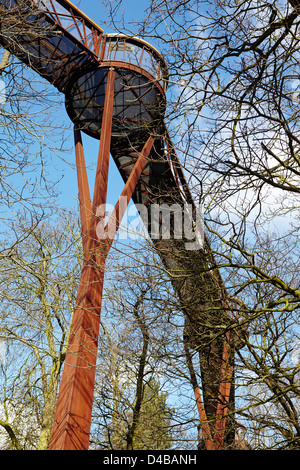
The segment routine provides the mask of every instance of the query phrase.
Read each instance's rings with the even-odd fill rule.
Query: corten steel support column
[[[227,333],[226,337],[226,341],[224,341],[224,345],[222,362],[221,375],[221,379],[219,389],[219,399],[217,407],[216,416],[215,433],[214,437],[215,445],[215,450],[221,450],[224,446],[226,438],[225,431],[226,433],[226,425],[228,410],[228,406],[230,398],[230,394],[232,386],[233,374],[233,367],[231,357],[231,352],[229,343],[230,339],[230,333]]]
[[[114,73],[111,69],[108,77],[104,108],[103,124],[101,133],[93,202],[91,207],[88,193],[87,180],[81,143],[78,139],[78,131],[74,134],[77,140],[76,145],[77,169],[78,175],[82,230],[84,254],[84,261],[71,328],[69,342],[62,376],[49,449],[65,450],[70,449],[88,449],[95,374],[95,369],[97,350],[97,341],[99,330],[105,258],[105,251],[102,243],[97,243],[96,236],[96,208],[106,200],[109,158],[110,154],[110,136],[112,121],[114,89]],[[96,254],[96,247],[101,253]]]
[[[86,253],[87,251],[88,233],[89,223],[92,211],[92,207],[91,202],[85,161],[83,148],[80,130],[79,131],[75,125],[74,130],[75,149],[76,159],[76,163],[78,186],[78,195],[79,199],[80,211],[81,228],[82,238],[83,252]]]
[[[89,438],[93,399],[102,296],[105,264],[106,257],[113,240],[109,228],[114,221],[110,220],[104,231],[109,235],[101,239],[97,237],[97,226],[101,221],[97,212],[98,206],[103,206],[106,202],[110,148],[114,92],[114,72],[111,68],[108,74],[105,101],[93,200],[92,205],[89,193],[87,176],[80,131],[74,129],[80,211],[84,257],[83,267],[77,295],[76,304],[71,326],[69,342],[62,376],[50,443],[49,450],[87,450],[89,446]],[[125,196],[128,203],[142,172],[153,143],[152,137],[150,137],[138,157],[135,165],[121,195]],[[117,231],[122,215],[126,208],[118,202],[115,209],[115,226]]]
[[[191,383],[193,387],[200,423],[200,427],[202,430],[205,447],[206,450],[222,450],[226,444],[226,429],[228,409],[231,387],[232,387],[233,369],[230,358],[231,351],[229,343],[230,339],[230,335],[228,332],[224,341],[221,369],[218,402],[214,422],[209,422],[204,405],[193,364],[192,357],[189,350],[188,344],[184,340],[184,345],[188,368],[190,373]]]
[[[203,434],[203,438],[205,445],[206,450],[214,450],[214,445],[210,428],[207,418],[203,401],[197,379],[192,360],[192,357],[189,350],[188,344],[184,340],[184,345],[187,363],[190,374],[191,382],[193,389],[199,416],[200,424]]]

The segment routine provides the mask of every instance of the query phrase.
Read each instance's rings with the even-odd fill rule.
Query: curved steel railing
[[[127,63],[141,70],[147,71],[153,80],[157,80],[162,88],[166,90],[167,66],[161,54],[147,42],[139,38],[122,35],[105,35],[99,27],[68,0],[0,0],[0,43],[63,92],[71,76],[79,67],[96,66],[103,62],[113,61]]]

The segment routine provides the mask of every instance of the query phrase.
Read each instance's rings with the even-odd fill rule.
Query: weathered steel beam
[[[49,449],[62,450],[81,450],[88,449],[96,367],[99,329],[106,254],[107,250],[103,246],[106,242],[97,240],[96,233],[97,220],[96,211],[98,206],[106,202],[112,119],[114,88],[114,72],[111,68],[108,79],[103,124],[103,129],[101,134],[92,209],[89,217],[86,174],[79,139],[77,143],[79,191],[81,199],[81,221],[85,244],[84,262],[71,327],[69,340],[57,403]]]

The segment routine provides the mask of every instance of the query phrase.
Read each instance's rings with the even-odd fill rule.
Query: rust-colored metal
[[[200,423],[200,426],[202,430],[206,449],[210,450],[214,448],[214,445],[210,428],[208,421],[202,397],[194,368],[192,359],[191,354],[189,350],[188,344],[184,340],[184,345],[187,363],[190,374],[191,382],[194,392],[195,399],[198,411]]]
[[[135,164],[127,180],[123,190],[105,229],[108,236],[109,244],[110,246],[113,241],[113,235],[118,229],[127,207],[144,168],[154,142],[154,138],[150,136],[144,146],[140,154],[139,154]]]
[[[220,450],[224,447],[225,437],[226,425],[228,410],[228,405],[230,398],[230,392],[232,384],[233,372],[233,367],[232,363],[230,359],[231,352],[230,343],[230,334],[228,331],[226,338],[224,342],[222,362],[221,377],[219,388],[219,399],[217,407],[216,415],[215,432],[214,438],[215,446],[216,450]]]
[[[105,241],[97,241],[96,232],[97,217],[96,212],[97,206],[106,202],[108,171],[110,152],[110,142],[113,107],[114,85],[114,72],[111,68],[108,75],[105,103],[105,110],[100,143],[92,209],[89,217],[89,199],[85,165],[83,158],[82,144],[77,130],[75,134],[77,149],[77,164],[79,187],[79,192],[81,199],[81,219],[85,250],[84,261],[71,328],[68,347],[62,376],[49,449],[62,450],[83,450],[88,449],[94,386],[100,318],[105,261],[107,250],[102,248]]]
[[[113,114],[114,87],[115,75],[113,68],[110,68],[108,72],[107,79],[106,92],[103,115],[104,117],[101,129],[101,131],[98,164],[97,165],[95,181],[95,186],[93,202],[93,206],[95,210],[95,214],[98,206],[106,203],[108,178],[109,162],[109,158],[101,158],[102,155],[108,155],[110,151],[111,139],[112,118]]]
[[[56,409],[49,450],[87,450],[89,446],[89,437],[91,421],[99,329],[105,265],[106,258],[113,240],[111,236],[98,239],[96,233],[99,220],[98,207],[106,204],[109,162],[114,90],[114,72],[111,68],[108,73],[104,110],[94,191],[93,203],[91,205],[81,134],[77,128],[74,129],[77,172],[84,254],[84,261],[71,328],[69,341]],[[134,191],[136,185],[144,168],[149,154],[153,145],[154,139],[150,136],[138,157],[132,171],[125,185],[115,209],[117,216],[116,230],[118,230],[120,222]],[[121,198],[123,203],[121,209],[119,202]],[[107,226],[106,233],[109,227],[110,221]]]
[[[85,161],[84,153],[80,130],[75,126],[74,131],[75,148],[76,160],[77,178],[78,184],[78,191],[80,210],[80,214],[82,235],[83,251],[86,252],[87,248],[88,235],[89,223],[92,211],[91,199],[90,196],[88,180]]]
[[[219,388],[218,401],[215,417],[213,422],[209,422],[207,416],[204,405],[203,399],[201,394],[193,364],[192,357],[186,342],[184,344],[187,363],[190,374],[191,383],[193,387],[200,423],[203,434],[203,439],[206,450],[223,450],[226,439],[226,427],[228,411],[228,407],[230,396],[230,391],[232,386],[233,372],[233,366],[231,360],[230,333],[228,332],[224,341],[223,348],[222,363],[221,368]]]
[[[223,358],[226,362],[222,368],[222,378],[219,387],[219,399],[216,414],[214,421],[209,423],[206,413],[203,400],[197,380],[195,371],[194,369],[191,355],[187,347],[185,347],[188,368],[190,373],[191,383],[192,384],[200,422],[200,427],[203,434],[203,438],[206,450],[222,450],[224,447],[226,437],[225,435],[228,409],[228,405],[230,394],[231,385],[233,373],[233,366],[226,363],[229,355],[229,345],[224,342],[224,349]]]

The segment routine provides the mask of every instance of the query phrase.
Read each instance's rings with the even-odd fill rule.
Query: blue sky
[[[112,33],[115,31],[112,29],[106,29],[105,23],[109,20],[107,13],[108,9],[104,4],[116,3],[118,2],[111,2],[109,1],[103,2],[99,0],[73,0],[72,3],[77,6],[103,29],[107,33]],[[126,21],[131,22],[143,18],[144,13],[149,4],[149,0],[123,0],[121,7],[119,10],[120,14],[124,13],[124,17]]]

